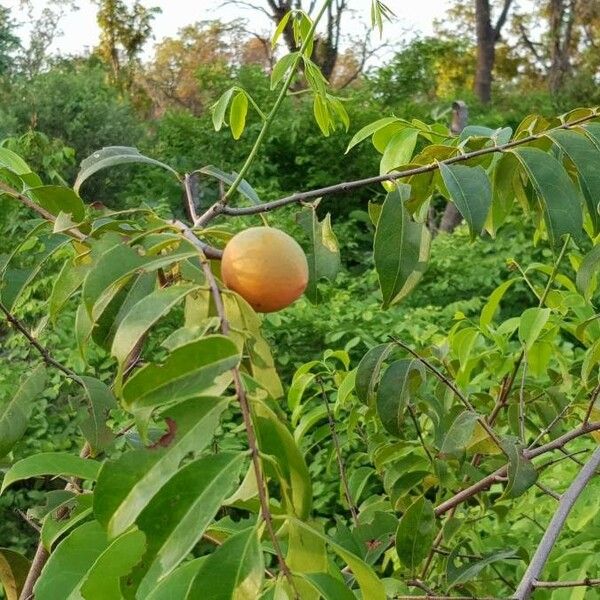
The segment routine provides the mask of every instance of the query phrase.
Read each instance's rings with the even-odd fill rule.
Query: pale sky
[[[249,29],[264,32],[270,31],[273,27],[266,16],[257,11],[233,6],[222,6],[223,1],[199,0],[141,0],[145,6],[160,6],[162,13],[157,15],[153,23],[154,41],[147,50],[146,55],[151,51],[152,44],[167,36],[175,36],[180,28],[195,21],[219,18],[226,21],[241,17],[248,19]],[[396,14],[395,22],[386,24],[384,31],[384,42],[401,42],[408,32],[427,34],[432,33],[433,19],[441,17],[444,13],[448,0],[388,0],[387,4]],[[96,45],[98,38],[98,30],[95,17],[96,9],[90,0],[78,0],[80,9],[65,16],[61,26],[63,34],[51,50],[62,54],[79,53]],[[363,27],[359,22],[368,23],[370,16],[370,0],[350,0],[349,4],[357,16],[349,16],[346,21],[344,31],[349,34],[362,32]],[[10,7],[14,19],[21,22],[26,21],[26,13],[19,8],[21,0],[0,0],[1,4]],[[46,4],[46,0],[32,0],[37,12]],[[264,0],[248,0],[257,5],[265,5]],[[379,33],[374,33],[377,39]]]

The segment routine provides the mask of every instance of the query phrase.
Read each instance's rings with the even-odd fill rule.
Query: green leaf
[[[486,226],[492,236],[495,236],[500,226],[504,224],[512,209],[516,195],[513,184],[513,180],[520,177],[519,172],[519,165],[518,161],[514,155],[508,153],[504,153],[497,159],[493,165],[492,176],[492,202],[491,209],[488,214],[488,218]]]
[[[567,234],[571,234],[575,240],[581,240],[583,223],[580,196],[577,189],[569,177],[561,163],[553,156],[536,148],[524,147],[512,150],[523,166],[531,183],[537,194],[541,203],[548,233],[551,244],[555,247],[559,245],[562,237]]]
[[[521,447],[514,441],[510,439],[505,439],[501,445],[509,458],[508,469],[508,482],[503,497],[508,498],[515,498],[520,496],[536,483],[538,477],[538,473],[531,461],[523,456]]]
[[[221,416],[230,401],[226,398],[194,398],[174,406],[161,414],[174,435],[167,433],[162,442],[149,449],[129,451],[121,455],[118,459],[105,462],[99,474],[94,497],[94,515],[107,530],[110,537],[118,535],[129,528],[152,499],[176,473],[183,459],[191,453],[200,453],[211,442]]]
[[[495,562],[508,559],[516,559],[518,556],[515,550],[510,550],[498,552],[484,556],[480,560],[466,563],[458,567],[454,565],[456,558],[462,549],[458,546],[450,553],[447,563],[447,583],[450,588],[464,584],[476,578],[483,569],[489,565]]]
[[[90,268],[88,264],[78,264],[75,259],[70,259],[65,262],[60,272],[54,281],[51,293],[48,302],[50,319],[55,323],[58,315],[60,311],[82,284]]]
[[[324,537],[314,535],[312,531],[298,527],[294,521],[289,521],[286,526],[288,532],[286,562],[291,572],[296,575],[328,572],[329,564]],[[319,600],[320,596],[314,590],[313,586],[297,577],[296,584],[299,596],[304,600]],[[323,534],[323,525],[312,519],[308,519],[306,523]]]
[[[81,379],[86,400],[88,417],[78,424],[86,440],[89,443],[93,456],[104,450],[113,442],[114,435],[106,423],[109,417],[111,410],[117,407],[117,403],[113,394],[109,387],[101,381],[92,377],[82,376]]]
[[[582,364],[581,373],[582,382],[585,386],[592,371],[600,362],[600,339],[597,339],[592,345],[591,347],[586,350]]]
[[[170,354],[162,364],[148,364],[136,371],[123,386],[122,395],[125,405],[132,409],[146,408],[177,400],[183,400],[199,395],[208,390],[218,376],[227,372],[239,364],[241,357],[240,352],[235,344],[230,338],[219,335],[211,335],[177,348]]]
[[[374,244],[374,254],[375,264],[383,297],[383,309],[398,302],[412,291],[424,273],[429,256],[431,237],[425,225],[412,221],[406,209],[403,204],[405,199],[398,188],[387,195],[376,229]]]
[[[553,130],[548,135],[565,154],[576,167],[580,184],[587,206],[589,214],[591,218],[593,234],[597,235],[600,230],[600,215],[598,211],[598,205],[600,201],[600,171],[597,166],[600,162],[600,150],[586,137],[573,131],[563,130]]]
[[[173,168],[166,164],[157,160],[144,156],[135,147],[113,146],[109,146],[96,151],[81,162],[80,169],[73,187],[76,193],[87,179],[97,172],[103,169],[118,165],[134,163],[143,163],[158,166],[171,172],[180,180],[179,174]]]
[[[544,308],[532,307],[524,311],[520,317],[519,332],[519,338],[523,345],[525,352],[529,351],[535,342],[539,337],[550,316],[551,312],[550,308]]]
[[[231,493],[239,478],[245,455],[226,452],[198,459],[188,464],[175,474],[152,500],[137,519],[138,528],[145,533],[147,538],[147,550],[140,565],[128,579],[123,589],[127,597],[132,597],[131,592],[135,591],[136,597],[145,598],[156,585],[159,580],[171,573],[199,541],[224,501]]]
[[[400,436],[402,432],[402,425],[404,418],[404,413],[407,405],[425,380],[425,369],[421,362],[415,359],[403,359],[391,363],[382,376],[377,393],[377,412],[386,430],[393,435]]]
[[[188,597],[206,600],[224,600],[251,599],[258,598],[263,585],[264,575],[264,560],[256,529],[253,527],[234,535],[228,539],[210,555],[202,565],[193,581],[188,593]]]
[[[197,251],[186,244],[176,251],[158,256],[143,256],[135,249],[124,244],[111,245],[108,250],[99,249],[100,256],[85,279],[82,291],[82,298],[85,305],[92,318],[96,321],[110,302],[125,285],[133,275],[153,272],[197,255]]]
[[[118,288],[117,292],[101,310],[99,318],[94,322],[89,321],[93,341],[105,350],[110,351],[115,334],[121,322],[130,311],[132,307],[155,290],[156,284],[156,276],[152,273],[143,273],[133,278],[128,280],[125,286]],[[88,321],[89,317],[85,307],[81,305]]]
[[[5,475],[2,484],[1,493],[8,487],[17,481],[45,475],[81,478],[85,480],[96,480],[101,464],[95,461],[83,458],[64,452],[50,452],[35,454],[19,461],[12,465]]]
[[[315,93],[313,103],[313,111],[315,120],[324,136],[328,137],[333,127],[325,97],[319,93]]]
[[[69,532],[83,522],[93,519],[92,508],[93,495],[87,493],[73,495],[61,503],[46,515],[43,521],[41,535],[41,540],[48,553],[52,550],[54,545]]]
[[[297,519],[293,518],[289,520],[294,523],[300,528],[302,528],[323,539],[328,545],[342,560],[346,562],[359,585],[363,598],[370,600],[386,600],[386,594],[383,584],[371,567],[355,554],[349,551],[345,548],[309,525]]]
[[[4,457],[22,437],[27,429],[34,402],[39,395],[43,392],[46,381],[46,370],[43,365],[39,365],[23,377],[19,386],[12,397],[0,400],[0,457]]]
[[[83,202],[77,193],[71,189],[63,186],[51,185],[28,188],[26,195],[53,215],[57,216],[61,213],[71,214],[72,220],[76,223],[81,223],[85,218],[85,208]]]
[[[281,18],[272,37],[271,44],[272,49],[274,49],[277,42],[280,37],[285,29],[288,23],[293,11],[290,10]]]
[[[301,404],[304,394],[306,391],[316,378],[316,374],[308,372],[295,374],[292,383],[289,388],[287,398],[288,407],[293,413],[297,412]],[[292,418],[292,426],[295,425],[293,416]]]
[[[346,150],[346,154],[355,146],[379,130],[393,123],[399,122],[399,119],[395,117],[385,117],[367,125],[359,130],[351,139]]]
[[[146,547],[146,541],[144,533],[136,529],[132,529],[112,541],[94,563],[82,581],[80,587],[81,596],[87,600],[100,600],[112,598],[116,599],[121,597],[120,587],[121,583],[121,578],[126,577],[140,560]]]
[[[439,163],[440,173],[452,201],[468,224],[472,240],[480,235],[484,227],[492,202],[492,192],[489,179],[485,171],[481,166],[469,167],[462,165],[447,165]]]
[[[513,278],[502,283],[493,291],[483,308],[480,315],[480,327],[485,330],[490,326],[502,299],[508,290],[515,282],[520,280],[517,278]]]
[[[333,283],[341,267],[341,262],[338,241],[331,225],[331,216],[328,212],[320,222],[316,213],[316,204],[310,207],[306,207],[298,216],[298,222],[309,235],[310,249],[307,253],[307,258],[309,270],[309,281],[305,293],[308,299],[313,303],[318,303],[320,299],[318,288],[318,282],[324,278]]]
[[[237,88],[233,87],[224,92],[215,105],[211,107],[213,124],[216,132],[220,130],[225,122],[225,114],[230,101]]]
[[[230,126],[234,140],[239,139],[244,131],[248,109],[248,99],[246,93],[241,89],[233,98],[230,107]]]
[[[179,284],[168,287],[158,289],[134,305],[120,323],[113,340],[111,352],[120,364],[124,363],[148,330],[161,318],[184,299],[190,293],[198,289],[198,286],[190,284]]]
[[[206,556],[191,560],[183,564],[176,569],[169,575],[161,580],[157,586],[152,590],[146,600],[165,600],[188,599],[188,592],[192,582],[196,574],[206,560]]]
[[[109,544],[106,534],[97,521],[91,521],[80,526],[61,542],[50,556],[34,589],[35,600],[55,600],[59,598],[67,600],[94,600],[102,598],[120,598],[120,578],[128,574],[141,557],[144,547],[144,535],[136,530],[132,530]]]
[[[408,508],[399,521],[396,533],[396,550],[401,563],[407,567],[411,572],[415,571],[428,554],[435,538],[436,528],[435,516],[432,503],[424,497],[420,497]]]
[[[28,262],[28,267],[18,267],[14,263],[21,258],[23,251],[20,247],[6,264],[1,279],[3,284],[0,290],[2,303],[10,310],[14,308],[19,298],[28,284],[32,282],[46,262],[57,252],[71,242],[71,237],[61,234],[51,234],[39,233],[36,237],[39,244],[39,250],[27,250],[27,255],[33,257]]]
[[[21,157],[14,152],[8,149],[9,148],[0,147],[0,166],[7,168],[18,175],[26,175],[31,173],[31,169]]]
[[[107,540],[105,532],[95,520],[80,526],[59,544],[46,563],[34,588],[34,597],[38,600],[54,600],[58,598],[72,600],[76,598],[82,598],[81,594],[72,596],[72,592],[77,592],[82,579],[107,546]]]
[[[376,346],[370,349],[362,358],[357,368],[355,387],[357,396],[364,404],[370,404],[375,397],[374,390],[379,381],[379,374],[384,361],[394,348],[394,344],[388,343]]]
[[[270,85],[271,91],[275,89],[279,83],[287,74],[297,58],[299,53],[297,51],[289,54],[284,55],[274,66],[271,73],[271,81]]]
[[[314,590],[318,593],[323,600],[356,600],[356,597],[350,589],[345,581],[338,579],[327,573],[307,573],[300,576],[309,583]]]
[[[0,548],[0,582],[4,589],[6,600],[18,600],[20,594],[31,565],[30,561],[24,556],[12,550],[5,548]]]
[[[198,172],[206,174],[215,178],[227,184],[232,185],[235,181],[238,175],[235,171],[231,173],[227,173],[212,165],[208,165],[198,170]],[[253,204],[257,205],[261,203],[261,201],[257,193],[248,182],[246,179],[243,179],[236,190],[249,200]]]
[[[270,461],[263,461],[266,474],[278,480],[280,485],[287,514],[293,514],[301,518],[307,518],[312,508],[312,485],[309,471],[303,456],[294,440],[293,436],[285,424],[281,422],[277,415],[262,402],[257,402],[252,405],[258,443],[261,453],[272,456],[277,467]]]
[[[597,273],[600,267],[600,245],[595,245],[583,259],[576,274],[576,282],[577,288],[586,300],[590,300],[596,288],[597,282]]]
[[[380,174],[388,173],[396,168],[410,163],[416,144],[419,132],[416,128],[405,127],[392,137],[386,146],[380,164]]]
[[[441,457],[448,457],[461,458],[472,439],[479,416],[471,411],[462,411],[455,419],[446,433],[444,437],[440,451]]]

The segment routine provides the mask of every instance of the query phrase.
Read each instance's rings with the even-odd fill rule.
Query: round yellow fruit
[[[292,237],[280,230],[269,227],[253,227],[236,234],[226,246],[222,257],[221,272],[225,286],[239,294],[258,312],[274,312],[287,307],[302,295],[308,283],[308,266],[306,257],[301,247]]]

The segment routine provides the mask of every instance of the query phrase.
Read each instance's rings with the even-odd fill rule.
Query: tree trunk
[[[491,99],[492,73],[495,59],[495,46],[497,34],[491,23],[491,12],[489,0],[476,0],[476,26],[477,48],[477,62],[475,82],[475,92],[480,101],[485,104],[489,103]]]
[[[550,0],[549,5],[549,12],[550,54],[551,61],[548,77],[549,90],[553,93],[559,92],[571,68],[570,55],[572,44],[573,28],[576,9],[576,0],[569,0],[567,9],[567,0]]]
[[[447,202],[438,230],[444,233],[452,233],[456,227],[462,222],[462,216],[456,207],[453,202]],[[451,130],[453,134],[457,135],[463,130],[467,123],[468,117],[468,106],[462,101],[454,101],[452,108],[452,117]]]

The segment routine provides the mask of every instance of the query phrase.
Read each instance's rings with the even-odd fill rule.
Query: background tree
[[[501,38],[501,32],[506,22],[511,5],[513,0],[503,0],[499,14],[496,20],[492,22],[492,5],[490,0],[475,0],[476,37],[477,41],[477,65],[474,86],[475,92],[480,101],[484,103],[490,102],[496,47]]]
[[[0,77],[4,77],[13,71],[15,53],[20,47],[20,40],[17,36],[15,30],[16,25],[11,17],[10,11],[6,7],[0,6]]]
[[[152,21],[160,11],[158,7],[147,8],[136,0],[130,9],[123,0],[95,0],[98,6],[97,21],[100,28],[100,42],[97,52],[110,68],[112,82],[126,88],[131,85],[133,75],[132,71],[137,64],[137,60],[142,49],[152,34]]]
[[[317,35],[315,42],[315,50],[313,59],[328,80],[332,75],[339,55],[342,36],[344,16],[348,14],[349,9],[347,0],[333,0],[327,8],[323,26],[323,31]],[[277,26],[291,10],[303,10],[309,14],[313,13],[317,3],[312,0],[263,0],[260,4],[247,2],[243,0],[230,0],[225,4],[232,4],[258,10],[269,17]],[[290,52],[297,50],[298,45],[293,32],[292,24],[288,22],[283,31],[283,38]]]

